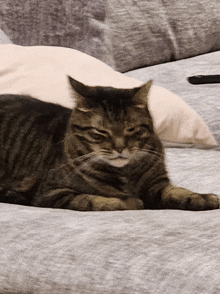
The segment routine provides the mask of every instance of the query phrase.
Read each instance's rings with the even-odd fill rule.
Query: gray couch
[[[220,210],[198,212],[171,210],[118,211],[112,212],[81,212],[0,204],[0,293],[67,294],[102,294],[106,293],[131,294],[175,294],[220,293],[220,237],[219,233],[220,221]],[[183,1],[179,0],[135,1],[111,0],[37,1],[33,0],[25,1],[4,0],[1,4],[0,17],[0,27],[13,43],[21,45],[45,45],[75,48],[98,58],[124,74],[145,81],[153,79],[155,84],[166,88],[177,94],[201,116],[210,128],[218,144],[216,148],[207,150],[191,148],[166,148],[166,160],[171,179],[176,184],[200,192],[212,192],[220,195],[220,99],[219,94],[220,84],[192,85],[188,83],[187,77],[196,74],[220,74],[220,2],[205,0]],[[2,43],[10,42],[5,35],[1,36]]]

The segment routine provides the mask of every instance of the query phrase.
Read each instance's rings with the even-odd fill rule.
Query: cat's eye
[[[92,129],[90,129],[86,131],[86,135],[85,138],[89,141],[93,143],[99,143],[103,141],[108,137],[107,132],[91,128]]]
[[[131,136],[140,134],[144,132],[148,131],[148,126],[144,124],[141,125],[133,126],[129,128],[126,129],[126,135]]]
[[[129,133],[133,133],[131,132],[135,131],[136,127],[132,127],[128,129]]]
[[[127,129],[126,132],[129,134],[135,133],[139,131],[140,131],[141,127],[140,125],[136,125],[138,126],[133,126]]]
[[[72,128],[74,132],[79,137],[83,140],[85,140],[89,142],[90,143],[100,143],[109,138],[109,136],[108,132],[91,127],[83,127],[76,125],[72,125]]]
[[[136,132],[137,130],[137,126],[131,126],[133,127],[126,128],[125,131],[126,135],[130,136]]]

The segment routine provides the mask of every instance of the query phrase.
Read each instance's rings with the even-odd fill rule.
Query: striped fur
[[[55,104],[43,102],[28,96],[14,95],[0,95],[0,201],[4,202],[37,206],[83,210],[108,210],[158,208],[169,208],[192,209],[197,210],[219,208],[219,203],[216,195],[200,195],[181,188],[177,188],[171,185],[165,168],[163,146],[154,131],[153,124],[147,105],[147,95],[151,85],[151,81],[139,88],[131,89],[119,89],[100,87],[88,87],[70,78],[70,82],[77,93],[75,109],[71,110]]]

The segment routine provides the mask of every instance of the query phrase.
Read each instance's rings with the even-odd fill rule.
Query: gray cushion
[[[0,18],[1,27],[8,35],[15,44],[29,46],[37,45],[58,46],[74,48],[100,59],[105,62],[112,65],[112,57],[109,52],[108,43],[108,28],[105,23],[106,13],[105,1],[101,0],[76,0],[72,1],[60,0],[49,1],[51,0],[38,1],[32,0],[24,1],[5,0],[1,3]]]
[[[39,45],[60,46],[74,48],[96,57],[112,66],[119,71],[126,71],[136,68],[189,57],[219,49],[220,45],[219,33],[220,29],[220,2],[216,0],[200,0],[188,1],[176,0],[168,1],[160,0],[154,1],[142,0],[136,1],[130,0],[126,1],[122,0],[78,0],[70,1],[60,0],[52,1],[48,0],[40,1],[31,0],[25,1],[4,0],[1,4],[0,19],[1,27],[15,44],[22,45]]]
[[[110,29],[115,67],[118,71],[126,71],[131,69],[189,57],[215,50],[220,48],[220,40],[219,36],[220,26],[220,2],[217,0],[196,0],[192,1],[172,0],[165,1],[163,0],[152,1],[140,0],[136,1],[130,0],[126,1],[122,0],[112,0],[108,2],[108,22]]]

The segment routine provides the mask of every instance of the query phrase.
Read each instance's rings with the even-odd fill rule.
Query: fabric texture
[[[142,293],[173,294],[214,294],[219,293],[220,287],[219,275],[220,267],[220,238],[218,233],[220,210],[200,212],[165,210],[159,211],[155,210],[103,212],[80,212],[64,210],[28,207],[5,204],[0,204],[0,242],[1,246],[0,271],[0,293],[45,294],[113,294],[138,294]]]
[[[217,0],[212,1],[206,0],[185,1],[179,0],[161,0],[151,1],[141,0],[137,1],[129,0],[114,0],[108,2],[108,19],[111,30],[111,41],[115,65],[115,69],[119,71],[126,71],[135,68],[181,59],[215,50],[220,49],[220,39],[219,35],[220,27],[220,2]]]
[[[113,70],[108,66],[100,61],[76,50],[66,48],[37,46],[25,47],[14,45],[1,45],[0,50],[1,57],[0,64],[0,93],[21,94],[27,94],[45,101],[57,103],[67,107],[73,107],[74,98],[74,91],[71,91],[67,78],[68,75],[88,85],[99,85],[129,88],[139,86],[143,83],[139,80],[126,77],[120,73]],[[198,114],[193,110],[177,96],[164,88],[153,85],[148,101],[150,110],[154,121],[156,131],[161,139],[166,142],[166,147],[171,143],[191,144],[194,147],[209,148],[217,145],[215,140],[207,126]]]
[[[41,1],[31,0],[5,0],[1,3],[0,18],[0,26],[15,44],[28,46],[35,45],[60,46],[72,48],[79,50],[95,57],[105,62],[119,71],[124,72],[136,68],[184,58],[220,49],[220,40],[219,36],[220,26],[220,2],[216,0],[196,0],[192,1],[172,0],[141,0],[137,1],[129,0],[56,0],[52,1],[48,0]]]
[[[105,22],[106,16],[106,11],[105,0],[98,0],[94,1],[90,0],[56,0],[52,1],[48,0],[41,1],[31,0],[5,0],[1,2],[0,17],[0,26],[10,38],[14,44],[29,46],[39,45],[58,46],[74,48],[96,57],[113,66],[110,41],[109,40],[108,27]]]

